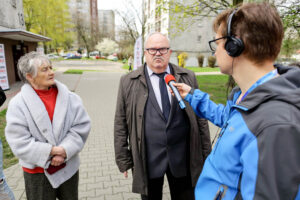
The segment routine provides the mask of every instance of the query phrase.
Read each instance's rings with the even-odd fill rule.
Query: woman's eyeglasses
[[[228,36],[223,36],[225,37],[222,37],[212,40],[208,42],[209,44],[209,48],[210,46],[211,51],[215,52],[217,47],[216,41],[223,39],[226,39],[227,37]]]

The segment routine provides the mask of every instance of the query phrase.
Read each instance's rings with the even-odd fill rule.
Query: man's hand
[[[58,155],[64,157],[62,158],[66,158],[66,153],[63,147],[57,146],[53,146],[55,147],[52,147],[50,155],[53,156]]]
[[[178,89],[178,91],[183,99],[184,98],[185,98],[189,92],[190,92],[191,88],[190,86],[184,83],[173,83],[175,82],[171,83],[172,84]],[[171,88],[169,88],[172,95],[174,96],[174,94]]]
[[[51,161],[51,165],[56,166],[58,166],[62,164],[63,162],[64,164],[64,159],[65,161],[64,157],[57,155],[53,157]]]
[[[126,170],[124,173],[124,177],[127,178],[128,178],[128,172]]]

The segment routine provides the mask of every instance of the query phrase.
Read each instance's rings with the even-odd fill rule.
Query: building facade
[[[98,10],[98,16],[99,28],[99,32],[100,38],[109,38],[113,40],[115,40],[115,15],[113,10]]]
[[[46,41],[50,41],[50,38],[49,38],[29,32],[25,30],[25,25],[23,9],[23,2],[20,0],[1,0],[0,13],[0,86],[6,90],[10,88],[10,85],[20,80],[17,71],[17,63],[20,57],[26,53],[37,50],[38,42]]]
[[[83,47],[82,37],[83,35],[90,40],[90,42],[94,45],[98,42],[99,38],[98,14],[97,4],[97,0],[69,0],[68,4],[69,6],[70,14],[75,27],[74,29],[75,37],[73,47],[76,50]]]
[[[92,36],[96,42],[96,43],[98,42],[99,32],[98,14],[97,0],[90,0],[90,4],[91,26],[91,32]]]
[[[145,26],[145,36],[152,32],[161,32],[169,37],[171,49],[173,50],[170,61],[175,64],[178,64],[177,56],[179,52],[185,52],[188,54],[188,58],[186,62],[186,66],[198,66],[197,56],[201,54],[205,56],[204,65],[206,65],[207,61],[207,57],[211,55],[211,52],[208,43],[208,41],[213,39],[215,35],[212,28],[213,18],[205,17],[207,18],[197,19],[186,19],[188,24],[191,20],[194,20],[194,22],[184,30],[180,30],[180,28],[176,22],[177,15],[183,15],[180,13],[172,13],[167,7],[165,10],[159,9],[160,4],[158,4],[159,0],[144,0]],[[186,4],[195,1],[193,0],[185,0]]]

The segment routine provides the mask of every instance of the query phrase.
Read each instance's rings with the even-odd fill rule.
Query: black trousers
[[[181,177],[177,178],[173,176],[169,168],[169,166],[166,172],[166,173],[169,185],[170,192],[172,200],[194,200],[194,189],[191,184],[191,179],[189,175],[184,177]],[[148,196],[144,195],[141,195],[142,200],[162,200],[162,193],[163,189],[164,177],[159,177],[161,178],[149,179],[148,182]]]
[[[72,177],[57,188],[55,189],[53,188],[45,175],[46,174],[41,173],[37,174],[32,174],[25,172],[24,173],[25,187],[26,195],[28,200],[56,200],[57,197],[60,200],[78,200],[78,190],[79,172],[77,171]]]

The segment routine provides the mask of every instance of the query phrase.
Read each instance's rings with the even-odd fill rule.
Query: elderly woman
[[[7,123],[5,134],[8,142],[15,156],[19,158],[19,162],[23,168],[24,174],[26,194],[28,200],[55,200],[56,198],[64,200],[74,200],[78,199],[78,185],[79,153],[83,147],[90,131],[90,119],[84,108],[81,100],[79,96],[69,91],[66,86],[54,79],[54,74],[51,63],[45,56],[35,52],[31,52],[21,57],[18,63],[18,70],[20,78],[25,82],[20,92],[10,101],[6,115]]]

